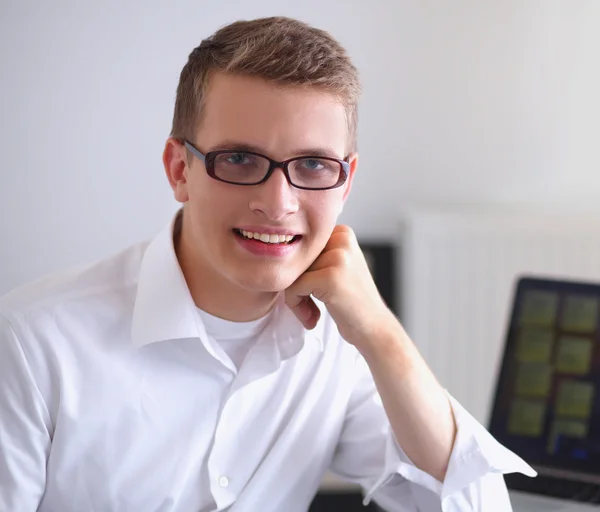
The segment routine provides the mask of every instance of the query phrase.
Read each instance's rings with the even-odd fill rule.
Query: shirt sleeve
[[[25,354],[14,330],[7,320],[0,313],[0,510],[27,512],[33,512],[38,509],[45,487],[45,470],[51,442],[49,430],[50,417],[44,401],[36,385]]]
[[[503,474],[516,472],[535,477],[535,471],[519,457],[502,445],[453,398],[449,397],[457,425],[457,434],[445,480],[441,482],[415,466],[396,441],[369,370],[363,358],[358,355],[356,372],[358,379],[351,395],[343,429],[331,469],[342,478],[361,485],[365,492],[364,505],[373,501],[389,512],[508,512],[512,510]]]

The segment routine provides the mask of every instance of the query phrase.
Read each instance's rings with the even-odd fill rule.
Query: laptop
[[[600,284],[566,281],[527,276],[518,280],[515,290],[510,321],[507,332],[488,428],[494,437],[529,463],[538,473],[538,477],[532,478],[519,474],[508,474],[505,478],[515,512],[600,512]]]

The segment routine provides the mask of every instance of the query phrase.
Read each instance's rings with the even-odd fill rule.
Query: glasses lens
[[[240,152],[232,152],[230,153],[221,153],[217,155],[214,161],[214,172],[217,177],[221,179],[232,183],[247,184],[259,183],[264,177],[268,171],[269,167],[269,161],[262,157],[256,155]]]
[[[267,158],[252,154],[241,152],[218,153],[214,161],[214,173],[219,179],[236,184],[257,184],[263,180],[269,169],[270,163]],[[302,157],[290,162],[288,168],[291,182],[294,186],[310,189],[324,189],[333,187],[339,184],[341,174],[345,176],[341,162],[334,160],[316,157]]]
[[[289,165],[289,172],[291,181],[296,185],[301,187],[319,189],[328,188],[332,187],[338,183],[340,175],[343,171],[342,165],[338,161],[322,158],[312,157],[308,157],[292,161]]]

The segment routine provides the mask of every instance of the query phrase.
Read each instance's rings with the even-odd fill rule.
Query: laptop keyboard
[[[521,474],[517,473],[504,475],[505,480],[508,488],[514,490],[580,502],[593,503],[595,504],[600,503],[600,485],[582,482],[569,481],[552,477],[539,475],[535,478],[531,478]]]

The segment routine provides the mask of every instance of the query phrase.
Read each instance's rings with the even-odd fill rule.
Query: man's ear
[[[350,154],[348,162],[349,162],[349,170],[348,177],[344,185],[345,188],[342,201],[341,202],[338,215],[342,213],[345,204],[347,200],[351,190],[353,183],[354,176],[358,166],[358,153],[355,152]]]
[[[186,149],[184,145],[179,141],[173,137],[169,137],[166,142],[163,154],[163,163],[168,180],[174,193],[175,198],[178,202],[183,203],[187,202],[189,198],[187,179],[188,162]]]

